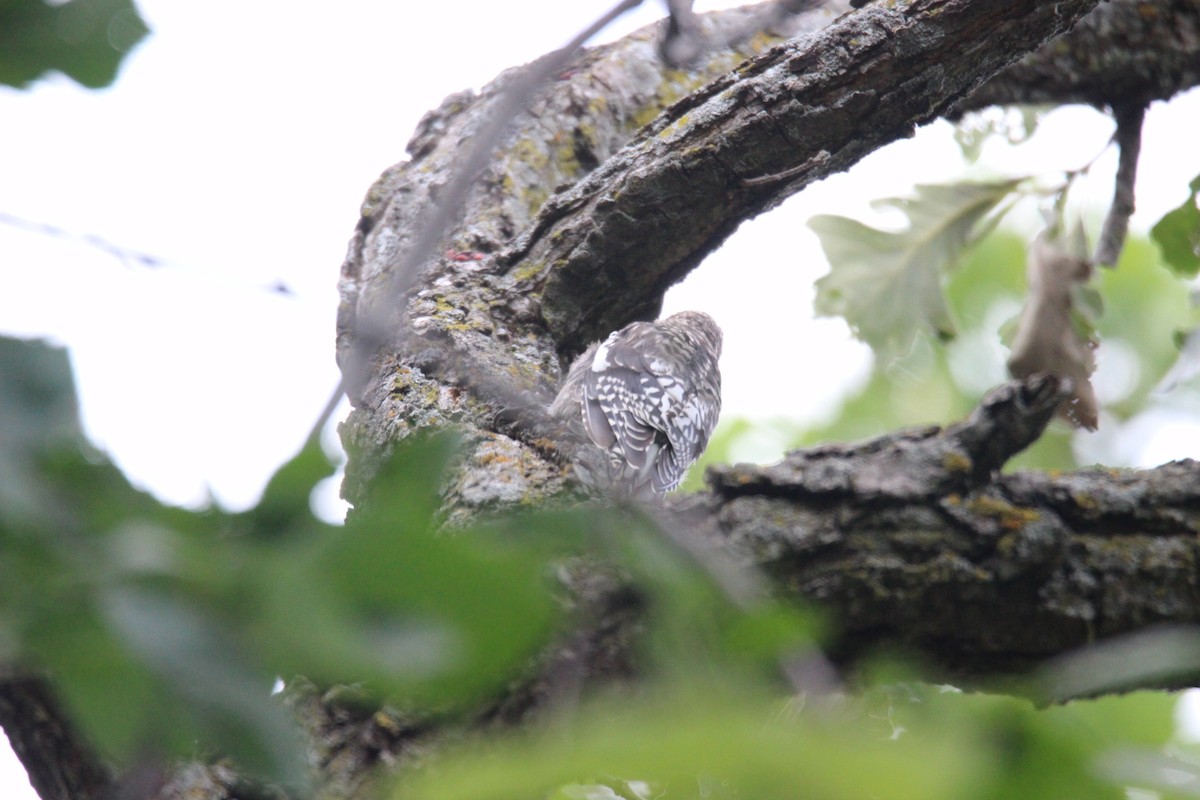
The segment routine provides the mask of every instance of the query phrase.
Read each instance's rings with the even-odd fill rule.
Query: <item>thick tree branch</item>
[[[989,2],[918,0],[871,7],[769,51],[783,36],[754,36],[735,48],[703,52],[684,70],[662,64],[660,30],[648,30],[580,56],[530,107],[465,196],[461,222],[444,234],[411,297],[399,304],[389,289],[398,255],[421,239],[423,210],[437,204],[470,142],[521,70],[507,72],[480,93],[455,94],[423,120],[407,149],[412,159],[387,171],[369,193],[342,272],[338,343],[343,358],[356,345],[361,320],[388,313],[396,335],[352,394],[356,408],[342,432],[351,454],[345,492],[356,501],[377,457],[412,430],[456,423],[469,433],[469,448],[446,505],[465,515],[559,496],[573,485],[569,464],[583,447],[539,413],[559,379],[560,357],[629,320],[656,316],[663,293],[743,221],[955,106],[994,75],[1078,21],[1098,0]],[[1167,619],[1188,622],[1196,607],[1195,484],[1184,486],[1172,507],[1147,484],[1157,473],[995,477],[1003,461],[1038,435],[1059,395],[1057,383],[1034,380],[992,396],[970,420],[946,429],[897,434],[859,448],[834,446],[790,458],[777,468],[732,467],[714,471],[710,493],[683,501],[683,512],[725,549],[771,572],[781,592],[825,603],[845,630],[836,655],[845,660],[884,641],[910,645],[961,676],[1022,669],[1088,640]],[[501,700],[488,719],[516,722],[595,677],[630,674],[641,601],[621,580],[597,581],[591,571],[570,588],[588,613],[562,646],[546,653],[529,685]],[[364,766],[424,739],[424,727],[343,720],[333,714],[327,754],[345,766],[349,787]],[[736,42],[761,12],[737,10],[690,19],[689,41]],[[1015,101],[1033,89],[1007,72],[989,102]],[[1120,505],[1120,494],[1138,490],[1165,507]],[[1141,598],[1122,578],[1158,580],[1155,592]],[[803,16],[799,30],[816,30],[833,15]],[[1135,5],[1180,14],[1179,0]],[[1159,44],[1135,39],[1130,42],[1154,58]],[[1100,25],[1097,34],[1122,43],[1121,32]],[[1191,481],[1182,466],[1166,478]],[[1164,79],[1193,80],[1185,68]]]
[[[748,217],[761,212],[806,183],[845,167],[882,144],[910,133],[914,125],[935,116],[992,74],[1079,18],[1095,2],[981,4],[955,0],[925,0],[845,15],[826,29],[797,38],[728,72],[765,42],[762,36],[745,43],[748,50],[716,50],[690,71],[670,70],[659,61],[654,29],[587,54],[529,109],[466,199],[463,223],[446,235],[444,255],[425,267],[423,288],[408,305],[394,303],[387,273],[398,252],[413,245],[423,207],[434,201],[472,135],[515,74],[503,76],[481,95],[456,95],[427,117],[408,147],[414,159],[387,172],[370,192],[342,274],[339,352],[346,354],[358,335],[356,321],[388,308],[405,355],[381,354],[368,381],[353,392],[357,408],[344,435],[352,450],[372,453],[415,427],[455,420],[484,433],[467,462],[473,466],[522,464],[521,472],[477,473],[468,491],[449,502],[479,508],[555,495],[564,488],[561,461],[495,433],[498,420],[549,397],[558,379],[559,356],[632,319],[656,316],[663,292]],[[722,41],[758,15],[754,8],[700,17],[707,41]],[[353,501],[371,472],[369,459],[352,460],[346,495]],[[799,18],[801,29],[818,28],[839,5]],[[682,98],[623,149],[639,125]],[[470,372],[489,376],[490,390],[480,390]],[[751,181],[791,169],[787,180]],[[561,187],[549,203],[547,187]],[[505,252],[501,270],[494,254]]]
[[[115,784],[112,776],[93,749],[85,743],[66,716],[45,679],[0,669],[0,725],[4,730],[13,749],[29,774],[30,782],[42,800],[108,800],[114,797]]]
[[[523,263],[519,291],[542,299],[542,313],[561,349],[570,353],[629,321],[732,233],[741,222],[770,208],[818,178],[847,168],[882,145],[911,134],[915,126],[935,118],[1004,67],[1071,26],[1095,6],[1094,0],[1057,3],[978,3],[967,0],[922,0],[909,3],[873,5],[842,17],[820,32],[782,44],[695,92],[656,119],[633,142],[568,191],[553,198],[504,258],[506,264]],[[780,173],[787,179],[763,184],[754,179]]]
[[[571,485],[568,463],[578,448],[536,412],[557,381],[559,356],[633,318],[655,316],[662,292],[745,219],[951,107],[992,75],[1083,15],[1094,2],[988,4],[953,0],[925,0],[864,10],[763,53],[730,72],[750,52],[714,51],[689,72],[663,68],[652,31],[585,55],[529,110],[467,199],[463,221],[445,240],[446,253],[428,266],[421,291],[394,315],[408,347],[379,360],[343,433],[352,453],[347,494],[369,479],[371,459],[410,429],[456,422],[472,431],[472,445],[447,504],[469,512],[557,495]],[[874,445],[874,470],[861,471],[868,456],[833,447],[768,469],[740,467],[715,471],[713,491],[694,508],[742,555],[769,568],[789,592],[827,601],[844,615],[846,654],[886,639],[911,644],[964,673],[1019,669],[1085,641],[1092,630],[1106,635],[1153,621],[1189,617],[1158,607],[1154,598],[1113,605],[1105,587],[1125,574],[1154,572],[1141,548],[1181,548],[1193,559],[1185,536],[1119,539],[1129,556],[1113,565],[1095,560],[1110,552],[1111,513],[1090,526],[1072,517],[1059,501],[1077,483],[1107,502],[1125,479],[1145,484],[1157,473],[1103,479],[1106,474],[992,479],[994,471],[1045,424],[1042,394],[1034,391],[988,405],[975,420],[940,433],[898,434]],[[456,95],[426,119],[408,147],[414,159],[389,171],[370,193],[343,272],[342,346],[354,340],[356,314],[385,298],[383,275],[397,248],[412,240],[417,210],[434,196],[490,103],[511,75],[478,95]],[[752,11],[697,17],[709,42],[744,27]],[[1172,584],[1175,599],[1196,587],[1190,565]],[[1035,413],[1016,413],[1026,432],[1002,421],[1022,397]],[[510,385],[504,393],[478,389],[475,371]],[[987,632],[998,607],[1013,611],[994,638]],[[804,487],[820,477],[850,481],[845,488]],[[1101,25],[1096,30],[1120,42],[1119,31]],[[1175,7],[1164,0],[1151,6],[1166,13]],[[1175,512],[1185,516],[1195,492]],[[1006,96],[1020,95],[1010,76]]]
[[[445,236],[443,255],[424,267],[423,287],[408,304],[396,304],[389,291],[388,272],[398,252],[413,245],[423,206],[434,201],[471,138],[515,74],[506,74],[478,96],[467,93],[448,98],[441,108],[427,116],[408,146],[413,160],[386,172],[369,194],[342,273],[338,337],[339,357],[345,365],[359,335],[359,322],[384,309],[394,324],[397,340],[405,340],[404,355],[381,354],[368,381],[351,392],[357,406],[343,435],[350,449],[367,457],[352,460],[345,492],[352,499],[361,499],[357,487],[370,478],[372,455],[413,428],[455,420],[483,432],[467,462],[476,467],[498,465],[451,497],[451,504],[478,508],[558,494],[564,488],[563,460],[488,431],[510,430],[510,420],[528,416],[552,394],[559,372],[556,347],[543,322],[539,300],[521,289],[522,267],[497,276],[490,259],[531,221],[554,187],[571,184],[611,156],[641,126],[674,101],[732,67],[763,46],[762,37],[743,44],[745,51],[723,50],[708,52],[704,63],[685,72],[663,68],[658,56],[656,30],[648,29],[614,45],[589,52],[519,119],[509,142],[495,151],[494,158],[466,199],[463,223]],[[753,9],[700,18],[706,41],[724,41],[757,16]],[[828,21],[824,13],[797,23],[812,28]],[[659,297],[646,300],[656,309]]]
[[[705,525],[718,544],[771,574],[782,593],[819,604],[833,615],[842,633],[833,654],[842,661],[887,645],[914,651],[956,679],[976,680],[1010,672],[1026,672],[1051,658],[1104,639],[1160,624],[1200,624],[1200,464],[1187,460],[1140,472],[1096,468],[1054,476],[1030,472],[996,475],[992,470],[1045,425],[1061,393],[1053,379],[1035,378],[1023,384],[1009,384],[989,396],[971,418],[956,425],[895,434],[857,445],[834,445],[791,453],[778,465],[717,467],[709,472],[710,492],[682,503],[692,525]]]
[[[1166,99],[1179,92],[1200,84],[1200,4],[1187,0],[1111,0],[1100,5],[1068,35],[1050,42],[993,78],[956,106],[955,113],[1001,104],[1054,104],[1082,103],[1100,107],[1122,105],[1135,107]]]

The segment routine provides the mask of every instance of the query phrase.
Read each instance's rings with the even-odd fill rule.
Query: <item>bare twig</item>
[[[538,59],[526,68],[495,101],[486,122],[472,140],[457,169],[438,193],[438,199],[418,218],[414,242],[396,256],[386,270],[390,284],[386,295],[398,305],[417,281],[420,267],[434,255],[438,244],[451,226],[459,220],[468,192],[481,171],[489,163],[493,149],[502,141],[511,123],[529,104],[539,89],[562,70],[590,38],[622,14],[641,4],[641,0],[623,0],[563,47]],[[386,313],[374,312],[361,320],[357,330],[356,355],[345,371],[351,373],[364,368],[371,355],[391,339],[390,318]],[[385,303],[375,307],[387,309],[399,306]]]
[[[741,28],[733,30],[713,46],[718,47],[731,47],[764,31],[768,31],[797,15],[815,10],[827,4],[828,0],[777,0],[764,8],[761,13]]]
[[[163,257],[114,243],[96,234],[82,233],[49,223],[32,220],[0,211],[0,223],[35,234],[65,241],[74,241],[103,252],[130,268],[191,270],[193,275],[199,273],[186,265]],[[267,284],[253,285],[248,288],[288,297],[294,296],[295,292],[280,278]]]
[[[1114,137],[1119,149],[1119,160],[1115,180],[1114,197],[1103,226],[1095,253],[1095,263],[1104,266],[1112,266],[1116,264],[1124,245],[1130,218],[1135,209],[1134,188],[1141,142],[1141,134],[1145,111],[1145,105],[1115,107],[1113,113],[1116,123]]]
[[[1069,652],[1052,660],[1041,669],[1035,683],[1038,699],[1043,702],[1058,703],[1081,697],[1088,697],[1156,685],[1172,686],[1187,678],[1200,674],[1200,629],[1194,625],[1172,625],[1131,633]]]
[[[418,219],[414,241],[396,256],[386,270],[389,284],[385,293],[390,302],[375,304],[371,313],[360,319],[350,357],[343,366],[341,379],[309,434],[309,442],[319,437],[344,393],[351,387],[361,385],[375,353],[393,338],[389,310],[400,307],[418,279],[421,267],[437,252],[437,246],[453,224],[460,220],[467,195],[479,174],[489,163],[494,148],[501,142],[513,120],[526,108],[543,85],[560,73],[589,39],[621,15],[641,4],[642,0],[622,0],[563,47],[532,62],[495,100],[486,122],[474,137],[458,167],[438,194],[438,198]],[[484,380],[482,372],[469,364],[456,365],[461,374]],[[502,390],[498,380],[491,380],[497,390]]]
[[[855,497],[909,499],[967,492],[992,480],[1000,467],[1039,438],[1067,391],[1063,381],[1051,375],[1042,374],[1000,385],[987,394],[969,417],[944,429],[936,427],[903,430],[861,443],[825,446],[788,452],[781,463],[768,467],[743,464],[710,466],[706,477],[715,494],[727,498],[745,495],[824,497]]]

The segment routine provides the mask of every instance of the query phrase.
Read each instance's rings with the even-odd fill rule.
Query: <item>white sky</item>
[[[447,95],[560,45],[612,4],[611,0],[421,3],[351,0],[336,6],[268,0],[212,0],[203,4],[140,0],[139,7],[153,30],[109,91],[89,92],[58,76],[24,92],[0,88],[0,212],[84,234],[163,258],[173,266],[153,273],[85,245],[0,224],[0,333],[46,337],[71,347],[88,432],[134,480],[172,502],[198,504],[211,494],[228,507],[252,504],[271,471],[298,448],[336,381],[333,348],[336,276],[365,191],[382,170],[403,157],[403,147],[420,116]],[[838,321],[809,319],[812,282],[826,270],[817,242],[802,223],[813,212],[863,215],[869,198],[904,192],[912,183],[958,177],[962,168],[948,125],[940,124],[867,160],[860,168],[812,188],[774,213],[746,225],[728,245],[668,298],[668,310],[703,307],[725,327],[725,413],[731,416],[817,418],[866,375],[870,357]],[[1144,229],[1183,198],[1187,180],[1200,173],[1200,148],[1195,147],[1200,95],[1196,92],[1149,115],[1139,178],[1137,227]],[[1050,116],[1034,144],[1015,155],[997,147],[988,163],[1018,171],[1078,166],[1103,148],[1112,127],[1098,112],[1071,108]],[[0,794],[12,800],[34,798],[18,765],[0,748]],[[1156,460],[1195,452],[1196,423],[1184,418],[1173,426]],[[659,6],[648,1],[606,35],[626,32],[659,16]],[[298,293],[283,299],[257,288],[281,280]],[[1098,202],[1111,191],[1103,161],[1096,178]]]

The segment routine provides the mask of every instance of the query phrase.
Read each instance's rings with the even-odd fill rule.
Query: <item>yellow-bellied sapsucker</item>
[[[635,322],[609,335],[605,341],[593,343],[573,364],[550,410],[558,418],[580,420],[590,440],[609,453],[610,481],[636,493],[647,487],[660,494],[678,487],[688,468],[701,455],[718,420],[721,402],[721,382],[718,362],[722,347],[722,332],[710,315],[686,310],[654,323]]]

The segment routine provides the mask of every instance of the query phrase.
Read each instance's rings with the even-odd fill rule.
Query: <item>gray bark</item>
[[[479,95],[455,95],[425,119],[409,147],[412,159],[389,170],[371,191],[343,271],[339,350],[345,359],[355,340],[356,321],[384,306],[392,316],[397,343],[378,352],[369,379],[350,390],[357,406],[342,430],[351,458],[344,494],[355,503],[387,444],[424,427],[454,424],[469,432],[471,444],[448,498],[452,519],[561,496],[573,489],[571,463],[595,450],[539,413],[560,379],[560,365],[589,342],[632,320],[656,316],[663,293],[744,221],[940,115],[985,102],[1022,102],[1033,96],[1120,105],[1179,91],[1198,82],[1194,37],[1200,12],[1188,3],[1121,0],[1099,6],[1090,0],[1049,4],[922,0],[871,6],[824,25],[820,14],[804,18],[811,32],[774,45],[752,39],[759,52],[714,51],[689,72],[662,67],[651,30],[588,53],[524,114],[467,201],[464,220],[445,234],[445,252],[426,265],[419,291],[402,303],[388,295],[387,273],[400,259],[419,205],[431,201],[482,115],[515,74],[503,76]],[[1118,509],[1127,486],[1177,485],[1190,474],[1188,467],[1116,477],[1102,472],[1063,477],[993,477],[1003,458],[963,483],[898,498],[852,481],[830,494],[804,484],[813,454],[792,454],[780,469],[718,468],[708,495],[687,500],[687,513],[732,552],[772,573],[783,591],[824,602],[847,632],[840,647],[847,656],[887,641],[914,647],[960,677],[1023,669],[1093,639],[1163,621],[1194,622],[1186,602],[1198,584],[1186,526],[1173,529],[1173,539],[1148,539]],[[1139,599],[1128,581],[1153,577],[1157,593],[1164,577],[1140,566],[1165,549],[1187,555],[1172,572],[1169,593]],[[863,450],[822,450],[822,463],[850,473],[862,467]],[[1094,515],[1074,512],[1054,500],[1074,486],[1087,487]],[[870,445],[898,461],[914,444],[909,433]],[[746,11],[705,16],[709,32],[744,24]],[[1193,484],[1166,513],[1181,520],[1200,498]],[[1123,71],[1123,81],[1084,83],[1079,76],[1099,68]],[[1128,28],[1134,18],[1173,30],[1170,47],[1144,25]],[[1119,543],[1130,548],[1128,560],[1102,558]],[[1086,17],[1078,31],[1053,39]],[[979,625],[964,631],[968,612]]]
[[[1102,107],[1134,107],[1165,100],[1184,89],[1200,84],[1200,6],[1190,0],[1166,0],[1151,2],[1120,0],[1101,5],[1067,36],[1049,43],[1002,72],[956,106],[956,112],[1000,104],[1052,104],[1079,103]]]
[[[67,718],[48,681],[42,677],[2,670],[0,674],[0,723],[14,751],[28,772],[31,784],[42,800],[105,800],[112,795],[113,779],[107,768]]]
[[[780,593],[834,609],[840,634],[831,654],[836,662],[891,646],[915,654],[949,680],[967,684],[1007,674],[1026,674],[1057,656],[1104,639],[1161,625],[1200,625],[1200,464],[1186,460],[1143,471],[1096,468],[1055,476],[1032,472],[997,475],[999,465],[1035,439],[1056,408],[1062,390],[1051,380],[1036,378],[993,391],[970,418],[953,426],[902,432],[861,444],[828,446],[790,453],[780,464],[767,467],[740,464],[710,471],[710,492],[685,501],[686,511],[721,547],[774,576]],[[1189,685],[1200,677],[1200,662],[1172,676],[1171,686]]]
[[[685,70],[663,66],[654,29],[583,54],[519,118],[468,195],[460,222],[445,233],[438,255],[423,264],[417,291],[400,300],[389,290],[420,214],[447,184],[466,143],[520,69],[508,72],[479,93],[455,94],[424,119],[407,147],[410,159],[386,171],[368,193],[339,281],[338,356],[348,365],[368,321],[384,320],[393,337],[347,388],[356,407],[341,430],[351,458],[344,493],[356,503],[390,444],[424,428],[456,425],[471,441],[447,501],[453,515],[466,516],[573,493],[572,461],[588,458],[589,446],[539,413],[559,380],[562,360],[620,324],[656,316],[663,294],[746,220],[933,118],[988,104],[1026,102],[1115,104],[1162,98],[1199,83],[1197,50],[1200,10],[1189,0],[1089,0],[985,2],[914,0],[875,5],[829,22],[845,5],[803,18],[797,39],[767,32],[735,48],[712,50]],[[893,434],[871,443],[790,454],[779,467],[731,466],[713,471],[708,492],[669,504],[724,553],[767,571],[779,593],[823,602],[843,628],[833,655],[843,662],[885,642],[910,647],[964,679],[1020,670],[1094,639],[1166,621],[1196,623],[1198,471],[1192,462],[1141,472],[1086,471],[1058,477],[996,474],[1007,457],[1038,435],[1060,393],[1057,384],[1036,378],[1001,390],[960,426]],[[589,570],[573,578],[581,624],[537,665],[535,676],[481,718],[508,724],[526,718],[558,694],[564,681],[630,675],[639,607],[618,578]],[[449,732],[383,711],[369,715],[311,687],[293,687],[291,701],[309,734],[331,798],[361,792],[374,766],[418,758]],[[41,702],[23,759],[39,781],[79,781],[106,792],[108,774],[68,739],[38,738],[69,729],[35,686],[7,682],[4,703]],[[250,792],[226,766],[187,765],[164,779],[163,797],[227,798]],[[729,10],[698,21],[710,42],[745,27],[752,13]]]

